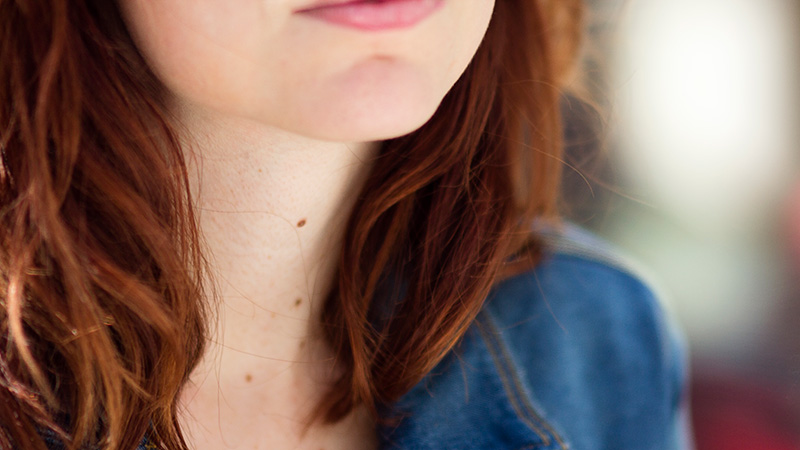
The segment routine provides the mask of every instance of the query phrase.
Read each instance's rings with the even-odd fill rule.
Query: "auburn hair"
[[[134,449],[145,433],[158,448],[187,449],[177,419],[178,395],[203,353],[214,310],[214,295],[204,285],[206,267],[183,154],[165,102],[166,92],[134,45],[114,0],[0,0],[0,448],[47,449],[45,434],[58,438],[72,450],[90,443],[104,449]],[[535,264],[539,248],[530,224],[537,218],[556,217],[562,142],[559,100],[578,48],[582,10],[579,0],[497,0],[490,27],[474,59],[427,124],[409,135],[384,142],[350,218],[333,287],[326,300],[321,326],[345,371],[318,407],[319,419],[335,423],[359,405],[374,410],[406,393],[457,343],[480,310],[491,286],[501,277]],[[388,278],[403,281],[403,297],[386,293],[381,287]]]

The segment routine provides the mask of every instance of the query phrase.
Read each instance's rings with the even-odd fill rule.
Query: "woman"
[[[561,142],[558,101],[576,51],[581,10],[576,0],[387,0],[383,1],[255,0],[0,0],[0,122],[2,126],[2,329],[0,447],[25,449],[95,446],[106,449],[161,448],[664,448],[680,446],[681,359],[648,289],[582,233],[542,225],[555,218]]]

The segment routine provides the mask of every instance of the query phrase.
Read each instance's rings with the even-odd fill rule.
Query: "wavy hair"
[[[47,449],[44,429],[74,449],[89,443],[105,449],[135,448],[144,433],[160,448],[187,449],[177,418],[177,402],[183,385],[203,354],[214,311],[214,297],[204,286],[206,268],[183,155],[166,106],[166,92],[134,45],[114,0],[0,0],[0,448]],[[326,300],[321,326],[345,371],[318,406],[318,419],[334,423],[362,404],[373,410],[402,396],[454,347],[479,311],[491,287],[499,278],[534,265],[540,248],[530,228],[534,218],[556,217],[562,142],[559,98],[578,47],[582,10],[579,0],[497,0],[494,16],[475,58],[427,124],[409,135],[386,141],[350,217],[333,288]],[[388,274],[404,282],[403,298],[382,296],[380,286]]]

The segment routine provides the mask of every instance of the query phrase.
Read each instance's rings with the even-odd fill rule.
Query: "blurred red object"
[[[709,372],[696,376],[692,383],[692,415],[697,450],[800,450],[800,407],[797,403],[797,387],[783,389],[755,379],[739,378],[720,373],[714,374]]]
[[[800,274],[800,182],[798,182],[789,197],[786,208],[787,220],[786,219],[788,241],[790,254],[796,273]]]

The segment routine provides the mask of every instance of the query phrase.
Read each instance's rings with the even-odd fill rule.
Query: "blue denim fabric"
[[[576,227],[566,226],[560,232],[546,231],[547,256],[537,268],[499,283],[492,291],[486,305],[460,344],[419,384],[383,413],[399,419],[392,425],[380,427],[381,448],[414,450],[473,449],[545,450],[550,449],[601,450],[624,449],[636,450],[691,449],[685,397],[686,356],[684,343],[646,283],[603,242]],[[146,438],[137,450],[150,450]]]
[[[651,289],[608,245],[582,230],[568,226],[560,233],[547,233],[548,256],[535,270],[524,273],[496,285],[485,307],[461,344],[429,375],[393,407],[410,415],[396,427],[382,430],[383,448],[414,449],[551,449],[601,450],[620,449],[643,450],[692,448],[685,405],[686,358],[685,345],[672,323],[668,321]]]

